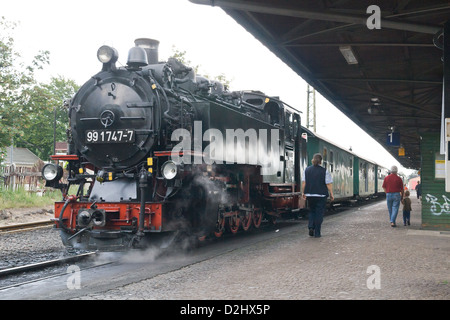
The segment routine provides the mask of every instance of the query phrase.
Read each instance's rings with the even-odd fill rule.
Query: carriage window
[[[327,165],[328,163],[327,158],[328,160],[327,155],[327,149],[325,148],[323,148],[323,156],[322,154],[323,160],[323,167],[327,169]]]
[[[349,164],[350,170],[350,176],[353,176],[353,158],[350,158],[350,166]]]
[[[330,150],[330,157],[329,162],[330,168],[330,172],[333,172],[334,168],[334,152]]]

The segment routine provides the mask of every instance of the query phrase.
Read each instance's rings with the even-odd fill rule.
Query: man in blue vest
[[[333,182],[330,172],[321,166],[322,160],[322,155],[318,153],[313,156],[312,165],[306,168],[302,177],[302,194],[303,199],[308,201],[309,213],[309,220],[308,227],[310,236],[319,237],[321,236],[321,225],[323,221],[323,216],[326,206],[328,195],[333,202],[334,198],[332,187],[332,182]]]

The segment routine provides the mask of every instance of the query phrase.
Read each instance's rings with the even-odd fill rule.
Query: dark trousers
[[[407,211],[403,210],[403,220],[405,225],[410,222],[410,211]]]
[[[307,197],[308,202],[309,212],[308,218],[309,216],[308,229],[314,229],[314,237],[321,237],[321,226],[323,221],[323,217],[327,201],[327,197]]]

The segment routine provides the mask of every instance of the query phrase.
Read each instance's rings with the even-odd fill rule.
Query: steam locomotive
[[[115,250],[139,246],[162,235],[188,234],[200,238],[208,236],[221,237],[224,232],[236,233],[241,229],[259,228],[263,220],[273,222],[278,218],[298,212],[305,204],[300,195],[301,159],[306,157],[306,140],[302,138],[300,114],[277,97],[270,97],[258,91],[231,92],[221,83],[196,75],[195,70],[170,57],[167,62],[159,62],[158,53],[159,42],[151,39],[136,39],[134,47],[129,50],[126,67],[117,67],[118,51],[108,45],[98,48],[97,56],[102,65],[102,70],[85,83],[67,104],[70,126],[68,130],[69,155],[51,156],[56,161],[64,161],[68,175],[63,179],[63,167],[54,163],[47,164],[42,171],[47,186],[62,189],[63,200],[55,203],[55,223],[65,246],[81,249]],[[73,186],[79,186],[72,196],[69,189]]]

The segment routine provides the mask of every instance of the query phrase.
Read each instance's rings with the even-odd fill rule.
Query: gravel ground
[[[181,269],[99,294],[91,294],[80,299],[181,299],[216,300],[225,299],[276,300],[319,299],[360,300],[385,299],[389,300],[406,299],[450,299],[450,293],[450,254],[450,239],[448,234],[420,231],[420,204],[413,201],[412,226],[391,228],[388,219],[387,209],[384,200],[377,203],[325,218],[322,230],[322,238],[309,238],[304,224],[296,231],[269,241],[233,251],[221,256],[194,264]],[[401,220],[401,212],[397,221]]]
[[[9,268],[63,257],[67,253],[62,243],[58,232],[49,227],[30,231],[18,232],[3,234],[0,233],[0,269]]]
[[[20,208],[4,209],[0,210],[0,227],[9,225],[25,223],[40,221],[49,220],[54,217],[53,210],[53,205],[42,208],[38,207],[32,208]]]
[[[63,246],[58,232],[52,229],[52,226],[31,231],[17,232],[0,233],[0,269],[9,268],[23,265],[62,257],[66,252]],[[48,220],[53,217],[52,206],[44,208],[30,208],[10,209],[0,210],[0,226]]]

